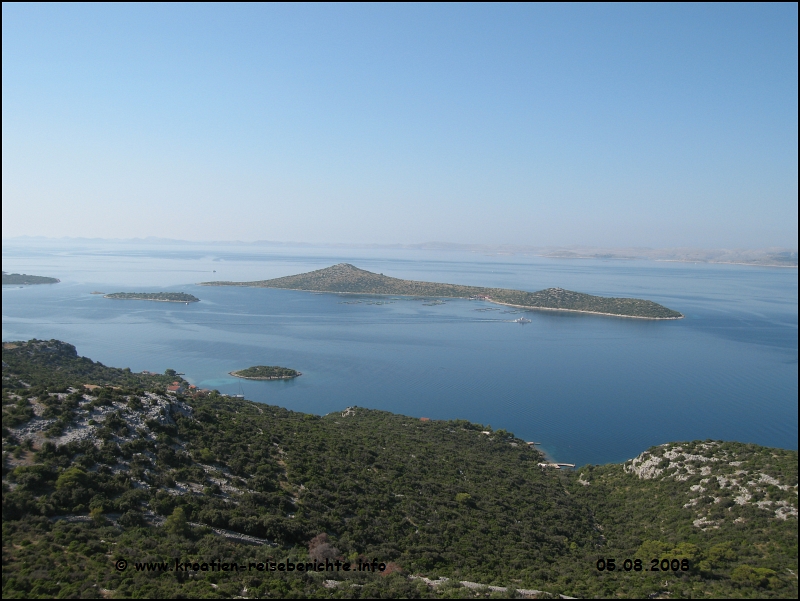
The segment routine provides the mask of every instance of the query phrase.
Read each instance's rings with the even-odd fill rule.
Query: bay
[[[464,419],[508,430],[525,439],[539,442],[552,459],[579,464],[627,460],[653,444],[692,439],[724,439],[797,449],[798,282],[796,269],[638,261],[564,260],[530,256],[396,249],[298,246],[4,239],[2,270],[61,278],[61,284],[3,288],[3,341],[58,338],[76,345],[79,353],[109,365],[156,371],[173,368],[197,385],[300,411],[325,414],[354,405],[433,419]],[[428,300],[310,293],[297,291],[196,286],[198,281],[267,279],[322,268],[341,262],[400,278],[533,290],[554,286],[605,296],[648,298],[685,314],[684,320],[653,321],[553,312],[525,312],[530,324],[512,323],[521,313],[482,301],[450,300],[434,305]],[[108,300],[92,291],[179,291],[195,294],[202,302],[189,304]],[[304,372],[292,381],[256,382],[232,378],[227,372],[258,364],[281,365]]]

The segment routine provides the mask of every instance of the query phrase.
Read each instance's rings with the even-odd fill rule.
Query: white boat
[[[524,317],[521,317],[515,320],[514,319],[514,323],[521,323],[519,324],[531,323],[531,320]]]

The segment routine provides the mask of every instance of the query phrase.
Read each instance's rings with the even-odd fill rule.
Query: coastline
[[[413,298],[447,298],[469,300],[469,297],[440,295],[428,297],[421,295],[391,294],[385,293],[349,292],[337,291],[309,290],[290,288],[281,288],[265,286],[251,286],[244,284],[219,284],[199,283],[196,285],[214,286],[225,287],[225,286],[262,288],[266,288],[276,290],[287,290],[317,293],[348,295],[391,296]],[[573,309],[538,307],[511,304],[486,298],[486,301],[496,304],[529,310],[560,311],[582,313],[605,316],[651,320],[677,320],[682,319],[685,317],[682,313],[679,317],[656,317],[638,316]]]
[[[556,311],[560,311],[582,313],[615,317],[626,318],[650,320],[677,320],[682,319],[685,317],[682,313],[679,317],[654,317],[627,315],[574,309],[540,307],[536,307],[521,305],[516,305],[490,299],[486,299],[487,301],[496,304],[518,308],[529,310]]]
[[[765,264],[730,261],[694,261],[686,259],[652,259],[656,262],[673,262],[698,264],[717,265],[733,265],[755,267],[785,268],[798,269],[798,265]]]

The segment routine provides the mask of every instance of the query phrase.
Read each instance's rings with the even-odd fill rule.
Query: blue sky
[[[541,245],[752,247],[797,246],[798,87],[797,4],[695,5],[3,5],[3,237],[23,235],[126,237],[156,236],[197,240],[273,240],[318,242],[393,243],[446,242]]]

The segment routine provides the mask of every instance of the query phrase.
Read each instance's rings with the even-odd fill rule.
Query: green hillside
[[[508,596],[513,589],[586,597],[797,597],[797,453],[745,444],[710,441],[657,446],[624,465],[586,466],[571,474],[540,466],[542,455],[511,433],[461,421],[431,421],[354,407],[320,417],[202,391],[168,394],[165,387],[177,378],[171,369],[165,375],[137,374],[79,358],[73,346],[54,340],[3,344],[3,597],[103,597],[486,597],[496,585],[495,595]],[[384,572],[258,572],[257,563],[292,562],[384,563]],[[623,570],[624,559],[685,561],[686,569],[662,572]],[[135,566],[136,562],[166,562],[174,568],[175,559],[208,567],[175,571]],[[234,571],[209,570],[216,561],[256,567]],[[616,558],[616,571],[597,570],[599,558]]]
[[[555,288],[534,292],[405,280],[377,274],[343,263],[331,267],[302,274],[267,280],[244,282],[206,282],[201,285],[218,286],[245,286],[325,292],[460,298],[485,297],[494,302],[533,309],[554,309],[607,314],[619,316],[658,319],[675,319],[683,317],[681,313],[669,309],[652,301],[628,298],[610,298],[596,296]]]
[[[796,595],[798,490],[797,452],[748,444],[707,440],[667,444],[652,448],[621,465],[585,466],[565,476],[566,487],[573,499],[591,509],[595,526],[602,535],[603,549],[599,556],[616,559],[617,570],[598,572],[594,587],[576,588],[572,591],[579,596],[647,596],[658,579],[653,572],[626,571],[621,565],[626,558],[642,558],[644,568],[652,568],[651,559],[688,560],[692,567],[688,578],[670,582],[659,590],[663,596],[684,598],[708,596],[726,597]]]

